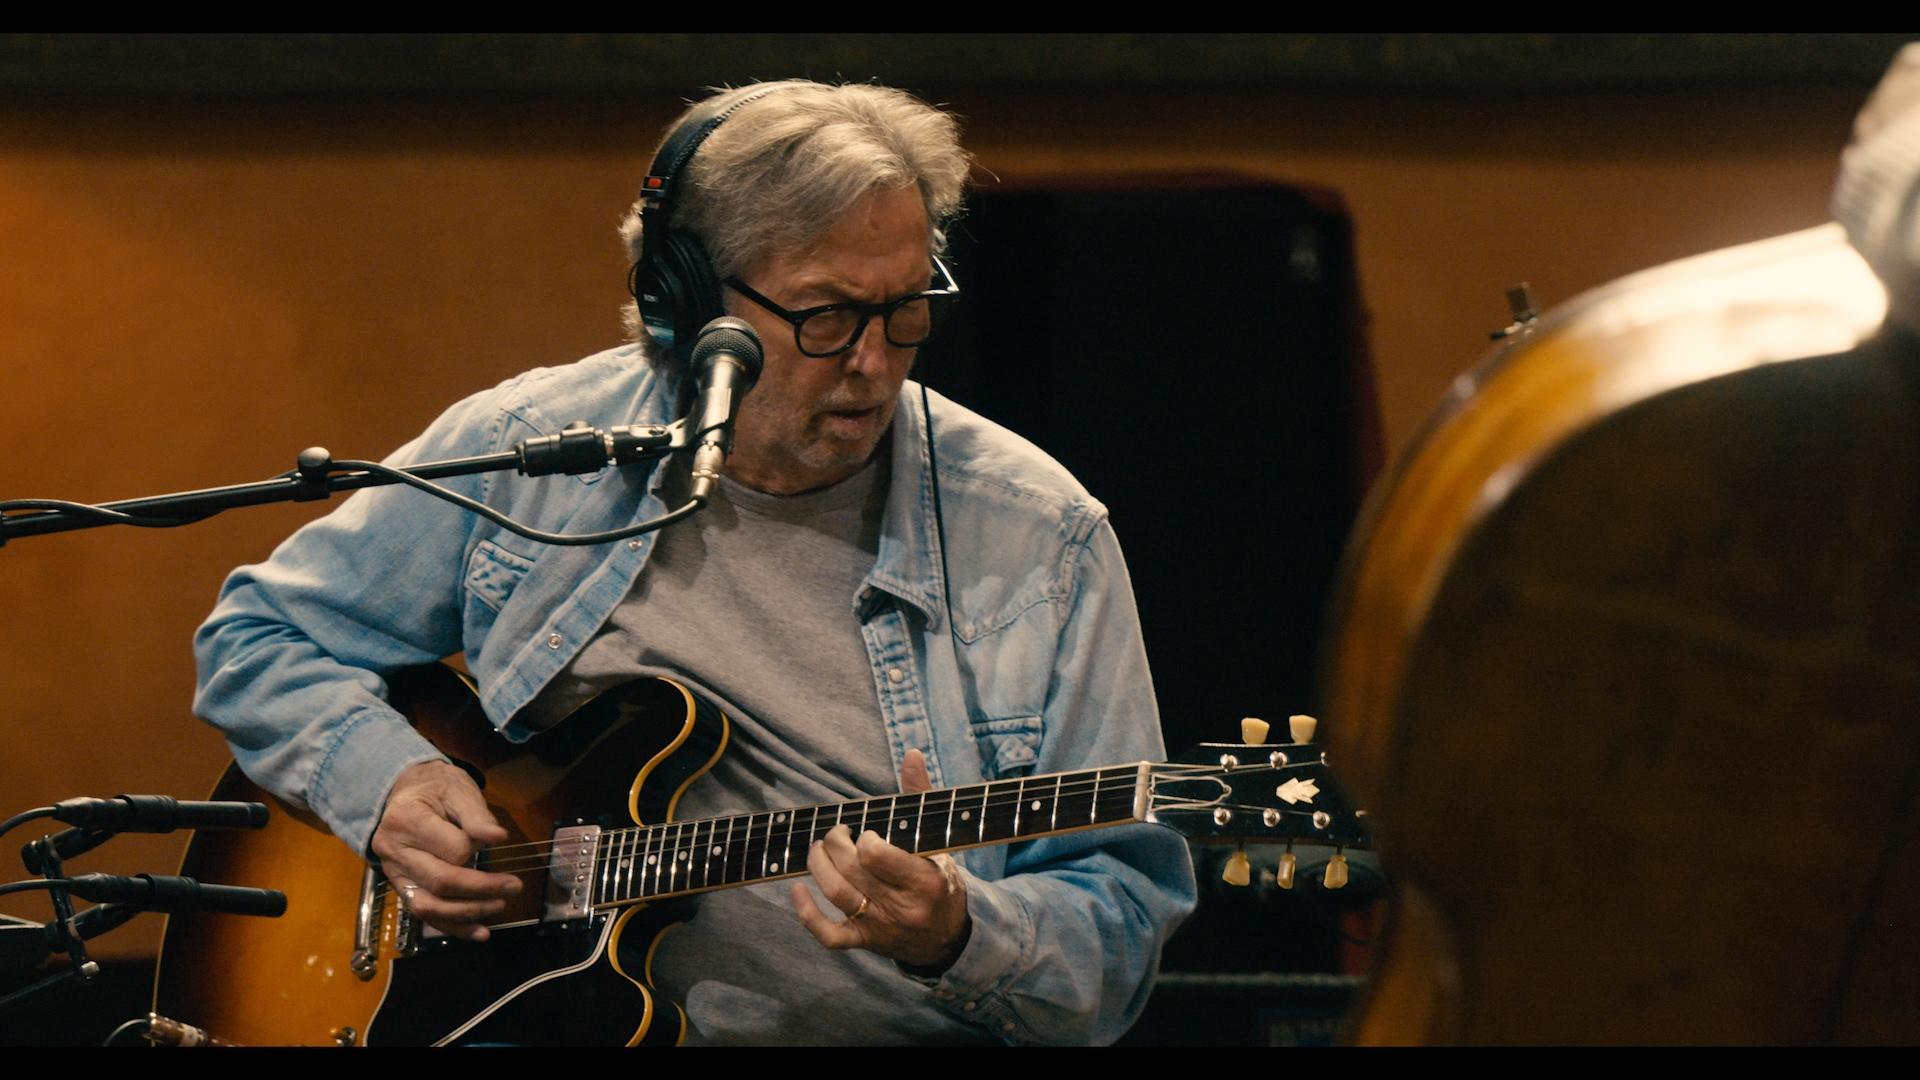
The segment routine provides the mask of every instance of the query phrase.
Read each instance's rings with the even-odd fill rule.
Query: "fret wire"
[[[913,835],[913,852],[918,853],[921,849],[921,840],[926,809],[927,792],[921,792],[920,797],[920,806],[914,822]]]
[[[1057,831],[1058,815],[1062,784],[1066,774],[1061,774],[1056,779],[1053,801],[1049,822],[1049,831]]]
[[[984,843],[985,839],[987,809],[993,785],[991,782],[982,785],[981,803],[978,813],[979,820],[978,833],[978,841]]]
[[[647,859],[654,841],[655,826],[644,826],[634,839],[635,852],[632,872],[634,880],[632,892],[636,898],[643,897],[648,894],[647,874],[648,868]]]
[[[666,893],[667,852],[669,827],[665,822],[656,827],[658,850],[650,854],[653,883],[653,894],[657,896]]]
[[[605,832],[594,841],[591,871],[595,886],[592,900],[596,902],[606,897],[610,892],[608,877],[611,865],[605,858],[604,845]],[[554,856],[550,851],[548,866],[549,879],[551,879]]]
[[[752,880],[751,858],[753,842],[753,822],[754,814],[739,815],[741,834],[738,844],[739,869],[736,881],[744,883]]]
[[[792,837],[796,814],[787,811],[786,816],[786,835],[779,864],[772,869],[774,874],[790,871]]]
[[[679,835],[683,827],[681,823],[676,822],[669,827],[669,837],[666,842],[666,850],[663,854],[663,861],[666,868],[666,879],[663,893],[677,892]]]
[[[735,816],[732,820],[737,823],[741,834],[736,844],[729,848],[729,865],[728,875],[731,881],[742,882],[748,880],[748,865],[751,837],[751,814]],[[730,868],[737,854],[739,865],[737,872]]]
[[[764,879],[767,875],[766,865],[770,854],[773,818],[770,812],[768,817],[767,840],[762,852],[762,859],[757,879]]]
[[[695,819],[684,824],[677,834],[676,868],[685,872],[678,875],[676,891],[683,891],[694,887],[695,864],[692,856],[698,849],[699,820]]]
[[[1025,801],[1024,786],[1024,778],[1017,782],[1012,831],[1012,836],[1017,838],[1020,834],[1020,823]]]
[[[695,888],[695,862],[692,856],[699,852],[699,829],[701,823],[697,820],[690,823],[682,834],[683,851],[677,862],[686,870],[679,888],[683,890]]]
[[[596,842],[596,858],[602,865],[596,877],[600,887],[591,899],[596,903],[619,897],[618,881],[619,869],[617,850],[623,834],[620,830],[602,830]]]
[[[616,829],[607,829],[600,832],[595,845],[596,851],[595,858],[601,862],[600,872],[595,876],[601,886],[591,899],[595,903],[619,897],[618,885],[619,865],[616,852],[623,832]]]
[[[649,884],[648,875],[655,837],[656,827],[648,825],[640,837],[640,847],[639,858],[635,868],[637,883],[636,897],[645,897],[653,894],[653,890]]]
[[[642,835],[640,857],[636,868],[639,886],[638,892],[642,897],[657,894],[657,878],[649,878],[657,866],[657,857],[654,850],[658,842],[659,825],[650,825]]]
[[[609,853],[608,846],[611,832],[604,830],[592,839],[592,851],[590,872],[594,885],[590,899],[591,904],[599,902],[612,893],[611,878],[614,866],[607,858]],[[552,863],[549,859],[549,878]]]
[[[728,865],[733,842],[733,836],[735,817],[729,816],[727,820],[727,831],[726,840],[722,843],[721,866],[721,881],[723,885],[729,883],[728,872]]]
[[[718,819],[708,819],[707,824],[708,835],[706,842],[698,844],[697,851],[701,856],[701,879],[703,887],[712,884],[713,839],[718,826]],[[695,831],[697,837],[699,829],[696,824]]]
[[[616,890],[622,899],[633,899],[632,878],[634,851],[637,839],[635,829],[622,829],[618,846],[622,859],[616,879]]]
[[[949,791],[947,818],[943,840],[943,848],[952,849],[952,831],[955,814],[954,812],[958,802],[958,790]]]
[[[1098,807],[1102,779],[1101,770],[1095,768],[1093,795],[1090,802],[1089,815],[1089,823],[1097,823]]]
[[[791,829],[791,817],[776,810],[768,825],[768,843],[767,876],[771,877],[779,874],[786,861],[786,851],[784,847],[780,849],[777,857],[773,846],[774,833],[777,826],[784,823],[788,826],[789,836]]]
[[[677,890],[687,890],[695,887],[695,875],[696,863],[692,856],[700,851],[699,840],[700,820],[696,819],[687,823],[680,833],[681,852],[675,863],[685,871]]]

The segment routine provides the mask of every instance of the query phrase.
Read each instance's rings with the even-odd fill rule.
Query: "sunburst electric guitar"
[[[640,679],[605,693],[529,743],[512,746],[492,731],[467,685],[449,669],[429,666],[393,678],[392,701],[428,739],[474,775],[510,840],[483,853],[476,865],[521,876],[527,885],[480,944],[438,936],[408,913],[377,867],[367,866],[309,817],[282,804],[264,831],[198,833],[189,846],[182,873],[203,880],[279,888],[289,896],[281,919],[178,913],[168,916],[153,1005],[163,1030],[253,1045],[421,1045],[484,1042],[555,1044],[673,1044],[683,1035],[684,1015],[650,990],[647,967],[660,934],[684,913],[657,901],[803,874],[807,847],[836,825],[875,831],[902,849],[928,854],[1145,821],[1167,825],[1200,842],[1291,842],[1348,847],[1369,846],[1362,819],[1346,805],[1313,744],[1205,744],[1184,762],[1124,764],[931,791],[701,820],[673,821],[675,800],[725,752],[729,723],[719,711],[669,679]],[[213,798],[274,801],[230,766]]]

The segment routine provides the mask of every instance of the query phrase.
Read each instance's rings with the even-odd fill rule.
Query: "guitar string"
[[[667,842],[666,834],[675,829],[682,829],[690,836],[693,832],[694,822],[671,822],[656,826],[638,826],[601,833],[602,846],[596,850],[596,856],[607,850],[606,841],[619,833],[630,837],[637,835],[643,838],[642,844],[635,846],[633,854],[637,856],[648,852],[649,841],[660,838],[664,842],[650,853],[656,856],[680,850],[684,844]],[[547,871],[551,864],[544,859],[529,865],[508,870],[499,868],[490,864],[486,869],[490,872],[503,873],[524,879]],[[1102,797],[1101,802],[1130,805],[1133,799],[1133,792],[1127,788],[1115,787],[1110,797]],[[394,890],[389,880],[383,878],[373,892],[375,903],[382,903]],[[722,881],[716,885],[739,884],[780,876],[778,872],[750,877],[731,882],[725,880],[725,860],[722,864]],[[622,897],[623,900],[640,900],[649,898],[642,884],[641,891],[630,897]],[[1011,842],[1021,838],[1017,835],[1009,835],[995,840]],[[1119,824],[1126,819],[1118,818],[1110,820],[1107,824]],[[598,867],[600,859],[596,858],[596,868],[594,873],[598,876],[603,868]],[[735,844],[744,848],[747,841],[736,839]],[[727,819],[701,819],[700,824]],[[932,852],[948,849],[944,848],[926,849]],[[638,873],[643,876],[648,872],[643,868]],[[642,880],[638,875],[636,881]],[[1000,805],[1005,806],[1005,800]]]
[[[638,837],[643,851],[655,840],[665,839],[662,850],[691,846],[688,840],[701,830],[717,831],[718,823],[752,819],[746,827],[734,831],[729,847],[733,850],[781,836],[801,834],[796,824],[810,812],[847,808],[845,803],[784,810],[604,829],[598,838],[602,849],[622,840]],[[955,820],[976,821],[970,816],[977,812],[982,820],[1022,803],[1056,801],[1056,789],[1048,784],[1033,791],[991,797],[979,804],[970,799],[931,799],[919,806],[894,806],[899,819],[918,823],[943,814],[956,815]],[[488,849],[488,871],[505,873],[528,873],[548,868],[552,848],[568,841],[546,841]],[[1110,788],[1099,801],[1118,806],[1130,806],[1135,798],[1131,783],[1121,786],[1117,776],[1096,784],[1093,780],[1059,787],[1057,801],[1089,797],[1103,784]],[[863,814],[841,814],[827,830],[818,829],[826,815],[818,814],[807,824],[808,845],[816,831],[821,835],[840,824],[853,825]],[[868,831],[883,832],[871,826],[896,821],[896,814],[886,814],[881,820],[869,822]],[[883,796],[867,801],[869,807],[891,797]],[[962,788],[929,793],[933,795],[966,791]],[[513,853],[504,859],[495,857],[504,849]],[[920,792],[898,797],[909,800]],[[772,820],[776,813],[784,820]]]
[[[638,837],[640,842],[634,845],[634,854],[648,853],[654,846],[652,841],[659,840],[658,850],[651,851],[654,856],[688,847],[687,838],[697,835],[699,826],[706,825],[717,832],[717,822],[770,815],[763,830],[750,825],[745,835],[728,842],[743,847],[778,834],[782,825],[787,825],[788,835],[793,836],[792,824],[772,821],[771,814],[784,814],[790,819],[809,810],[844,809],[847,804],[823,804],[817,807],[806,807],[725,817],[622,827],[602,832],[595,855],[607,852],[610,840],[625,840]],[[982,817],[990,809],[1004,809],[1015,803],[1033,801],[1033,796],[1040,796],[1039,801],[1076,797],[1117,780],[1120,776],[1100,777],[1097,773],[1111,771],[1135,776],[1132,766],[1115,766],[1093,771],[1094,775],[1047,791],[1044,784],[1039,792],[1013,792],[1010,796],[992,797],[990,789],[1009,785],[1009,781],[996,781],[983,785],[990,797],[982,806]],[[1153,766],[1155,770],[1174,774],[1164,778],[1177,782],[1209,778],[1231,772],[1247,773],[1284,771],[1318,765],[1316,760],[1277,765],[1244,765],[1229,769],[1217,766],[1182,765],[1171,763]],[[544,856],[523,864],[510,859],[504,864],[489,863],[487,870],[523,878],[547,871],[551,861]],[[1219,805],[1258,812],[1266,808],[1241,804],[1219,804],[1208,802],[1180,805],[1183,800],[1163,795],[1154,795],[1165,804],[1155,808],[1157,812],[1201,812]],[[951,788],[927,793],[905,793],[901,796],[880,796],[864,801],[869,805],[887,798],[909,797],[913,794],[939,795],[951,792],[957,797],[945,808],[950,815],[956,807],[968,811],[971,807],[959,807],[959,795],[969,788]],[[550,848],[563,841],[545,841],[490,849],[490,854],[505,851],[533,853],[533,849]],[[1134,795],[1132,786],[1114,788],[1104,796],[1104,801],[1130,803]],[[393,890],[383,877],[374,892],[376,900],[383,900]],[[1314,810],[1289,809],[1280,812],[1290,816],[1310,817]],[[819,822],[817,817],[806,832],[809,847]],[[927,817],[925,804],[909,816]],[[1009,841],[1020,839],[1016,833],[996,840]],[[722,867],[723,883],[727,863],[723,856]],[[1118,818],[1106,824],[1119,824]],[[1011,785],[1018,788],[1020,780]]]
[[[735,842],[745,844],[793,830],[786,820],[772,821],[772,815],[779,814],[789,818],[812,811],[843,809],[852,804],[824,804],[783,810],[610,828],[599,835],[602,843],[637,834],[651,840],[657,836],[652,830],[690,830],[698,825],[749,819],[745,832],[735,837]],[[522,866],[544,869],[555,845],[573,842],[546,840],[497,846],[488,850],[490,871],[507,873],[518,872]],[[1154,767],[1172,773],[1157,778],[1176,783],[1209,778],[1229,772],[1248,773],[1299,769],[1318,766],[1317,760],[1280,765],[1237,766],[1230,770],[1217,766],[1171,765]],[[997,781],[971,788],[1016,787],[1014,791],[992,794],[982,806],[982,814],[1041,797],[1043,801],[1056,795],[1042,784],[1038,790],[1019,791],[1013,781]],[[1058,787],[1058,798],[1082,797],[1090,790],[1116,782],[1121,776],[1076,780]],[[885,799],[912,798],[915,793],[894,796],[878,796],[864,801],[869,807]],[[1100,771],[1124,772],[1129,778],[1133,773],[1133,766],[1113,766]],[[970,788],[949,788],[926,793],[932,795],[967,792]],[[1130,787],[1113,789],[1116,799],[1121,792],[1130,792]],[[1158,793],[1156,798],[1178,801]]]
[[[1019,791],[1019,781],[995,781],[987,784],[935,790],[924,794],[939,796],[954,792],[957,805],[959,793],[984,788],[991,792],[981,811],[1001,810],[1035,799],[1078,797],[1122,779],[1122,774],[1103,777],[1091,776],[1048,789],[1043,776],[1037,790]],[[831,809],[844,809],[854,803],[831,803],[789,809],[610,828],[601,833],[602,843],[621,834],[667,829],[687,829],[697,824],[766,818],[763,822],[750,820],[745,834],[736,838],[738,843],[750,842],[791,829],[785,821],[773,821],[772,815],[794,816]],[[1230,770],[1218,766],[1158,765],[1154,768],[1178,771],[1158,778],[1175,783],[1210,778],[1230,772],[1239,773],[1269,772],[1315,767],[1317,760],[1280,765],[1237,766]],[[507,865],[516,865],[514,859],[537,857],[543,867],[554,846],[570,842],[547,840],[497,846],[487,850],[492,863],[505,856]],[[910,798],[921,793],[904,793],[894,796],[876,796],[867,800],[853,800],[869,806],[888,799]],[[1099,771],[1123,774],[1129,780],[1134,774],[1134,766],[1113,766]],[[1015,790],[991,794],[999,786]],[[1116,795],[1131,788],[1113,788]]]

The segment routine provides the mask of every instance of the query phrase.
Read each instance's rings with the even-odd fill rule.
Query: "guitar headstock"
[[[1353,808],[1327,766],[1326,754],[1311,740],[1315,725],[1311,717],[1295,716],[1288,725],[1293,742],[1266,743],[1268,724],[1252,718],[1242,721],[1242,742],[1204,743],[1151,770],[1148,819],[1182,832],[1191,842],[1209,844],[1306,844],[1340,849],[1372,847],[1364,811]],[[1244,853],[1238,853],[1229,861],[1225,879],[1234,884],[1246,884],[1248,867]],[[1329,867],[1327,886],[1335,889],[1344,883],[1345,859],[1336,855],[1337,871]],[[1283,859],[1280,875],[1282,887],[1291,887],[1291,850]]]

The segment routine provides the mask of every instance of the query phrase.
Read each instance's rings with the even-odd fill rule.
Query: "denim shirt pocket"
[[[515,588],[533,566],[533,560],[502,548],[490,541],[482,541],[475,550],[469,562],[465,585],[470,598],[496,614],[502,609]]]
[[[981,755],[983,774],[988,780],[1032,773],[1036,761],[1043,733],[1042,717],[1036,715],[992,719],[973,719],[970,724]]]

